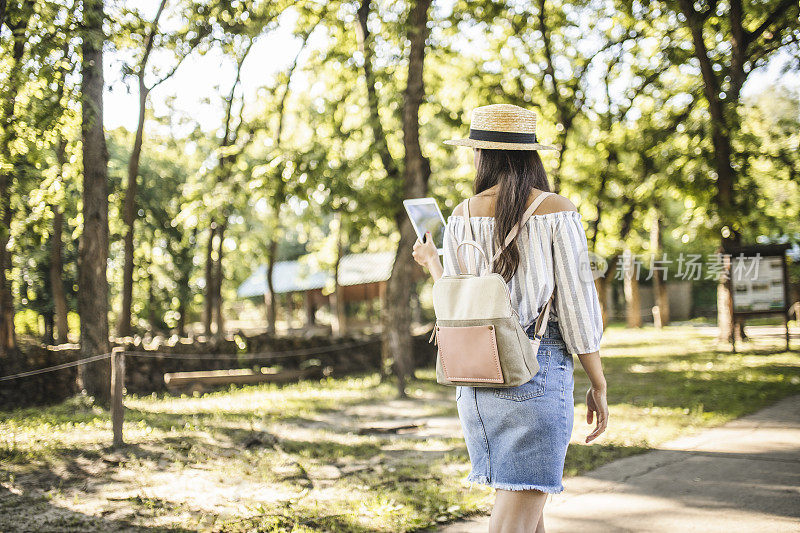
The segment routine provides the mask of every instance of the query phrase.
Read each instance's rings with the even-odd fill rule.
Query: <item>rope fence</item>
[[[212,353],[198,354],[178,354],[163,352],[133,351],[124,351],[125,355],[130,355],[140,357],[145,357],[175,359],[217,360],[222,359],[241,360],[264,359],[276,359],[306,355],[316,355],[333,352],[345,349],[367,346],[373,344],[380,343],[382,339],[372,339],[364,341],[347,343],[282,351],[261,352],[238,354],[216,354]]]
[[[365,341],[335,344],[322,346],[274,352],[262,352],[238,354],[209,353],[193,354],[177,354],[165,352],[133,351],[119,350],[121,354],[135,357],[189,360],[218,360],[222,359],[237,360],[279,359],[297,356],[325,354],[341,350],[362,347],[381,342],[381,339],[371,339]],[[78,360],[6,376],[0,376],[0,382],[8,381],[66,369],[84,364],[93,363],[111,357],[113,352],[91,356]]]
[[[111,352],[101,354],[70,362],[43,368],[0,377],[0,382],[32,376],[61,370],[81,365],[82,364],[87,364],[111,357]]]
[[[125,350],[121,347],[116,347],[110,352],[87,357],[74,361],[0,377],[0,382],[5,382],[62,370],[111,358],[111,377],[110,381],[111,403],[110,410],[113,435],[113,443],[115,447],[124,445],[123,434],[124,411],[123,398],[125,375],[125,356],[149,358],[155,358],[189,360],[271,360],[297,356],[316,355],[354,348],[362,347],[381,342],[380,338],[356,342],[351,342],[275,352],[262,352],[243,354],[216,354],[212,353],[190,354],[178,354],[163,352],[129,351]]]

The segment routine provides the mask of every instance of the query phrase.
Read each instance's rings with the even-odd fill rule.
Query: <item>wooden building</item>
[[[373,302],[382,298],[394,263],[394,252],[361,253],[344,255],[340,260],[338,277],[343,303],[356,302]],[[326,294],[325,288],[329,290],[333,287],[333,272],[314,268],[312,259],[304,257],[294,261],[279,261],[274,265],[272,278],[275,295],[302,294],[307,325],[313,325],[316,310],[325,305],[331,305],[333,299],[331,294]],[[263,298],[266,306],[269,299],[269,290],[267,282],[267,265],[262,265],[236,290],[239,298]]]

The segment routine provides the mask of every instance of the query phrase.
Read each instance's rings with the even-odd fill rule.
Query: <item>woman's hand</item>
[[[438,264],[439,259],[438,252],[432,241],[430,232],[425,233],[425,241],[423,244],[418,238],[413,247],[412,256],[418,264],[430,270],[430,266],[435,260]]]
[[[606,390],[592,387],[587,391],[586,397],[587,411],[587,423],[591,425],[594,417],[596,420],[596,427],[586,438],[586,442],[588,443],[596,438],[605,431],[609,415],[606,394]]]

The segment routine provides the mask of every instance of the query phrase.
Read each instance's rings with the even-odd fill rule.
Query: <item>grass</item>
[[[470,462],[458,429],[453,389],[436,385],[433,369],[422,369],[409,387],[409,400],[396,400],[392,381],[381,383],[376,374],[283,385],[263,385],[232,389],[199,396],[126,397],[125,448],[116,452],[108,447],[111,431],[108,413],[82,396],[54,406],[0,412],[0,530],[33,529],[41,531],[321,531],[372,532],[420,531],[467,515],[486,512],[492,503],[492,489],[465,484]],[[739,354],[717,350],[709,329],[680,326],[664,330],[608,328],[602,348],[612,414],[608,431],[595,445],[584,445],[586,378],[576,361],[576,424],[565,467],[565,475],[579,474],[618,458],[652,449],[673,438],[736,418],[800,391],[800,354],[782,351],[780,338],[739,345]],[[357,428],[388,419],[400,422],[431,421],[422,433],[362,433]]]

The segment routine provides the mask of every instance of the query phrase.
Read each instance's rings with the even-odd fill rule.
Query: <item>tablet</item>
[[[419,239],[421,243],[426,232],[430,232],[434,244],[440,255],[443,254],[443,243],[445,224],[443,216],[434,198],[405,199],[403,203]]]

